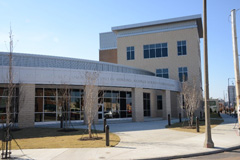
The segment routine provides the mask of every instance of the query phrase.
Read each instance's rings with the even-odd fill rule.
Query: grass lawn
[[[166,128],[173,129],[179,131],[189,132],[198,133],[205,133],[205,121],[203,120],[204,121],[199,121],[199,131],[201,132],[196,132],[196,128],[190,129],[186,127],[188,127],[188,123],[189,122],[185,121],[181,123],[177,123],[171,124],[171,126],[166,125]],[[224,120],[215,113],[211,113],[213,114],[210,114],[211,120],[211,128],[213,128],[222,123],[223,121]],[[196,126],[194,122],[194,127]]]
[[[57,128],[25,128],[27,129],[22,129],[17,131],[13,131],[11,132],[16,141],[22,149],[32,149],[53,148],[91,148],[106,147],[105,135],[106,134],[98,130],[98,137],[102,137],[102,139],[98,140],[87,140],[83,141],[79,138],[88,137],[88,134],[82,134],[87,130],[81,129],[79,129],[76,131],[67,132],[59,131],[61,129]],[[118,144],[120,140],[120,139],[116,134],[110,133],[110,146],[114,146]],[[19,149],[19,148],[13,139],[12,142],[12,149]],[[0,136],[2,141],[2,139],[3,131],[1,130]]]

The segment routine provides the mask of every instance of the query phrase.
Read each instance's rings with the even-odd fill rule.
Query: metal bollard
[[[106,146],[109,146],[109,126],[107,125],[105,126],[106,136]]]
[[[182,122],[181,117],[181,113],[179,113],[179,122],[181,123]]]
[[[106,120],[106,118],[104,118],[104,119],[103,132],[105,133]]]
[[[168,114],[168,126],[171,126],[171,121],[170,114]]]
[[[200,118],[196,117],[196,131],[199,132],[199,119]]]

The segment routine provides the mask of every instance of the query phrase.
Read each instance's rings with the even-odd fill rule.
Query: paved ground
[[[193,157],[187,158],[181,158],[176,160],[240,160],[240,149],[238,149],[236,150],[226,151],[222,153],[208,155],[200,156]]]
[[[208,149],[203,147],[205,136],[204,134],[181,132],[163,128],[167,123],[167,121],[159,119],[154,119],[153,121],[139,122],[134,123],[130,122],[126,123],[125,121],[110,124],[110,131],[119,135],[121,139],[120,143],[116,147],[102,148],[92,148],[60,149],[27,149],[23,150],[24,154],[19,150],[13,150],[13,157],[18,157],[18,159],[42,159],[46,160],[77,159],[94,159],[92,160],[99,159],[154,159],[170,157],[183,157],[187,155],[204,154],[214,152],[219,152],[232,147],[240,146],[240,136],[237,135],[236,119],[233,118],[227,115],[222,115],[224,122],[216,127],[212,130],[212,138],[216,148]],[[96,126],[97,129],[103,129],[102,124]],[[82,128],[86,126],[74,126]],[[50,125],[47,126],[54,126],[54,124]]]

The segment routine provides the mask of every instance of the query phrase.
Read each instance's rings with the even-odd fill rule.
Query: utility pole
[[[238,51],[237,42],[236,25],[236,12],[235,14],[236,10],[234,8],[231,12],[232,32],[233,49],[234,64],[235,76],[236,95],[236,99],[237,105],[236,103],[237,108],[238,118],[238,122],[239,124],[240,125],[240,111],[239,100],[240,97],[239,92],[239,68]],[[240,126],[238,127],[238,134],[240,137]]]
[[[209,148],[214,148],[214,144],[211,137],[210,117],[210,111],[208,103],[209,97],[209,89],[208,72],[208,55],[207,38],[207,7],[206,0],[203,0],[203,16],[204,24],[203,29],[204,47],[204,80],[205,84],[204,88],[205,92],[205,138],[204,147]]]

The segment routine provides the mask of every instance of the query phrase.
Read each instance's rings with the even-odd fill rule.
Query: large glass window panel
[[[44,116],[44,121],[56,121],[56,113],[45,113]]]
[[[131,117],[132,115],[132,99],[126,99],[126,105],[127,117]]]
[[[80,112],[80,120],[84,120],[84,112],[82,112],[84,111]]]
[[[120,110],[126,110],[126,99],[120,99]]]
[[[56,96],[56,89],[45,89],[44,91],[44,95],[47,96]]]
[[[6,113],[7,97],[0,97],[0,113]]]
[[[35,112],[43,112],[43,97],[36,97],[35,100]]]
[[[132,97],[131,92],[126,92],[126,98],[131,98]]]
[[[99,90],[98,93],[98,97],[103,97],[104,91],[103,90]]]
[[[127,115],[126,111],[120,111],[120,118],[126,118],[127,116]]]
[[[158,110],[162,110],[162,95],[158,95],[157,98],[157,108]]]
[[[144,50],[144,58],[149,58],[150,57],[149,52],[149,50]]]
[[[120,94],[119,95],[119,91],[112,91],[112,97],[115,98],[119,98]]]
[[[128,52],[127,53],[127,60],[130,60],[130,53],[131,55],[130,51]]]
[[[35,116],[35,122],[42,122],[43,120],[43,113],[36,113]]]
[[[36,93],[36,96],[43,96],[43,88],[36,88],[35,92],[36,91],[35,95]]]
[[[155,58],[156,56],[155,49],[150,49],[150,58]]]
[[[76,97],[80,97],[81,93],[79,89],[72,89],[71,92],[71,97],[75,96]]]
[[[76,111],[72,112],[71,113],[70,119],[73,120],[80,120],[80,112],[74,112]]]
[[[78,111],[79,113],[80,109],[80,105],[81,101],[80,103],[80,98],[78,98],[72,97],[71,99],[70,106],[70,110],[73,111]]]
[[[104,91],[104,96],[105,98],[112,97],[111,92],[112,91]]]
[[[162,51],[162,57],[167,57],[168,55],[168,49],[167,48],[163,48]]]
[[[131,51],[131,56],[130,56],[132,60],[135,59],[134,52],[135,51]]]
[[[56,112],[56,99],[52,97],[45,97],[44,100],[44,112]]]
[[[120,97],[122,98],[126,98],[126,92],[124,91],[120,91]]]
[[[8,89],[6,88],[0,88],[0,96],[8,96]]]
[[[156,49],[156,57],[162,57],[161,49],[159,48],[160,49]]]
[[[107,111],[111,111],[112,108],[111,103],[111,98],[104,98],[104,111],[109,112]]]

